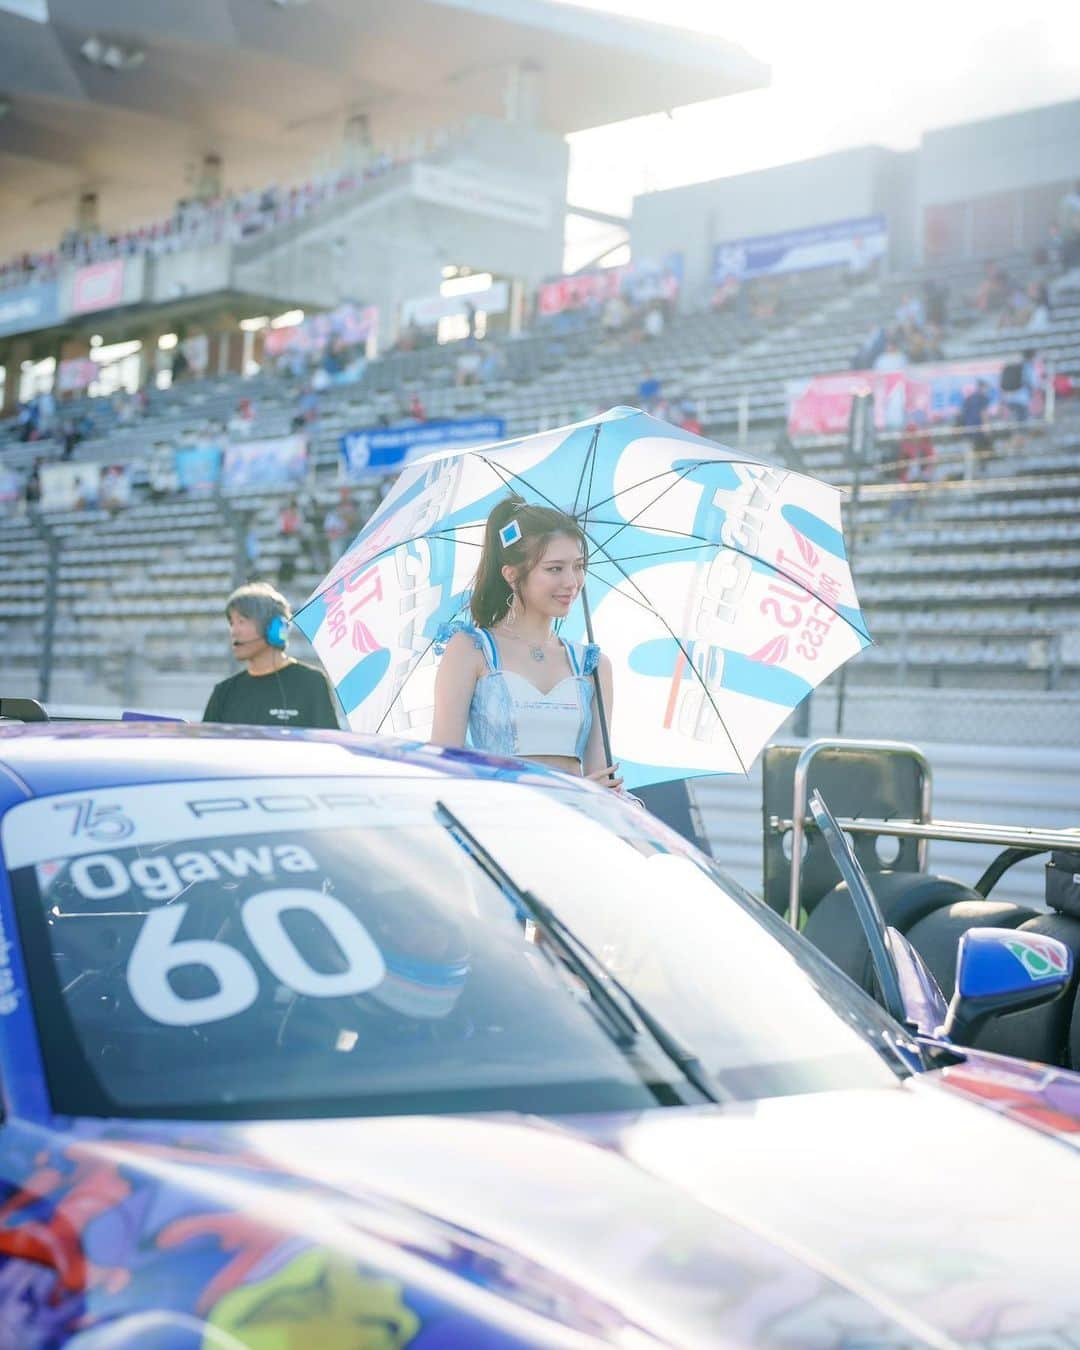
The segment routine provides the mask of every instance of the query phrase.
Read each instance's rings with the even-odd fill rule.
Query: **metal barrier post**
[[[41,654],[39,666],[38,701],[45,705],[50,698],[54,656],[55,627],[58,604],[58,582],[60,563],[60,545],[56,534],[42,522],[39,527],[48,551],[48,567],[47,571]]]

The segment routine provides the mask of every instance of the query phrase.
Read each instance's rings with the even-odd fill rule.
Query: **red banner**
[[[787,382],[788,431],[791,436],[838,434],[847,432],[853,394],[868,391],[874,395],[875,425],[879,430],[902,430],[911,419],[923,424],[954,422],[966,395],[973,390],[978,380],[985,383],[992,406],[1000,400],[1000,377],[1005,360],[998,358],[915,366],[896,370],[851,371]]]
[[[124,289],[124,261],[119,259],[84,266],[75,273],[72,288],[70,311],[75,314],[88,313],[113,307],[122,302]]]

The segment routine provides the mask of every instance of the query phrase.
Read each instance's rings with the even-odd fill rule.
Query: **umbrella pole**
[[[592,675],[594,683],[598,715],[600,724],[606,765],[613,765],[613,760],[608,723],[599,676],[599,666]],[[581,594],[587,638],[590,644],[595,643],[591,613],[587,592],[587,588],[583,586]]]

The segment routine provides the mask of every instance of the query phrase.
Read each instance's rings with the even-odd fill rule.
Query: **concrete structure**
[[[417,138],[477,115],[557,135],[753,88],[768,82],[768,68],[723,39],[538,0],[334,0],[282,5],[266,0],[190,0],[165,6],[133,0],[50,0],[35,7],[0,2],[0,88],[9,106],[0,126],[0,256],[47,246],[75,222],[78,200],[96,191],[102,228],[115,231],[169,215],[178,197],[204,195],[216,183],[228,190],[303,180],[320,161],[326,169],[370,152],[410,155]]]
[[[710,279],[714,247],[729,240],[881,214],[889,219],[894,265],[907,266],[914,248],[912,202],[913,156],[869,145],[760,171],[635,197],[631,226],[631,252],[637,258],[658,257],[669,251],[683,251],[688,290],[703,288]]]
[[[918,262],[999,256],[1017,250],[1031,251],[1043,242],[1064,190],[1080,176],[1080,100],[926,132],[916,150],[901,152],[875,146],[858,147],[778,167],[644,195],[635,199],[631,227],[631,251],[638,259],[682,250],[689,289],[707,285],[716,243],[879,214],[888,217],[891,264],[900,269]]]

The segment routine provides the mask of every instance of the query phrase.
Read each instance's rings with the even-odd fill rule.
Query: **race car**
[[[1048,938],[985,929],[960,954],[957,992],[948,1008],[913,951],[868,912],[888,1012],[770,909],[647,813],[589,784],[513,761],[336,733],[156,724],[0,726],[0,1346],[89,1350],[363,1350],[522,1347],[1067,1345],[1080,1315],[1073,1246],[1080,1201],[1080,1077],[963,1047],[985,1012],[1053,998],[1070,979],[1068,951]],[[844,847],[820,801],[822,831]]]

